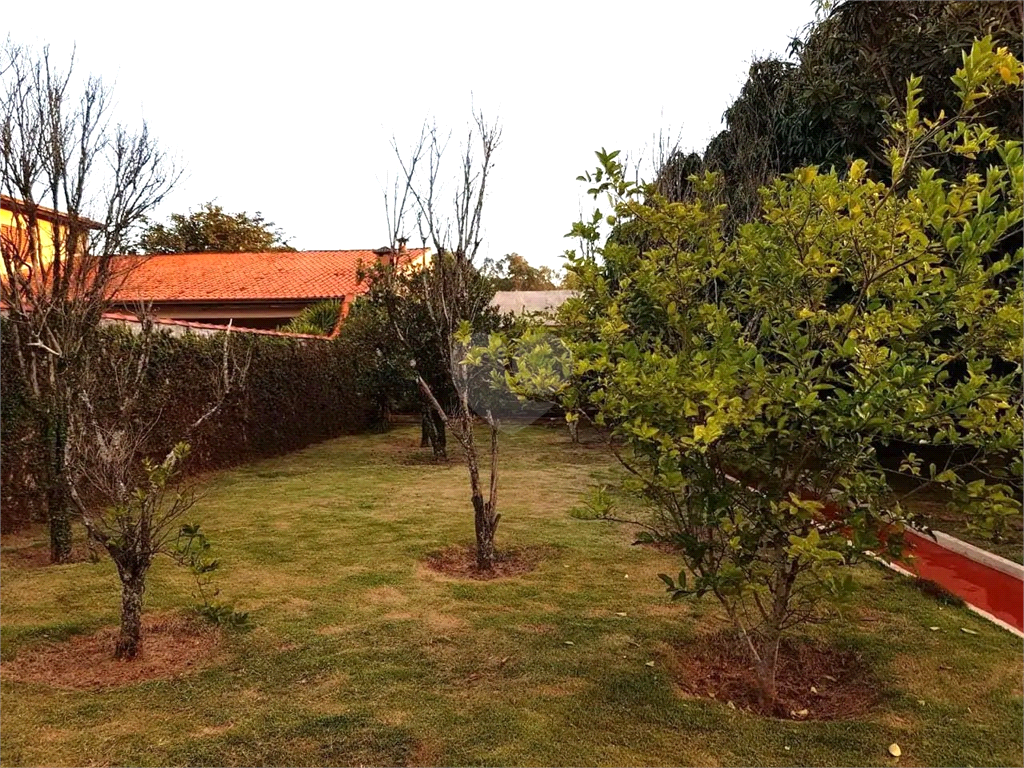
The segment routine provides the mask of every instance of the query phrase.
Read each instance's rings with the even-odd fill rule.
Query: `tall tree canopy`
[[[513,252],[496,261],[487,258],[483,263],[481,272],[491,283],[495,290],[549,290],[556,288],[554,271],[547,266],[537,267],[531,266],[525,258],[517,253]]]
[[[288,244],[283,232],[272,222],[265,220],[260,212],[250,215],[246,212],[226,213],[221,206],[208,201],[197,210],[184,214],[171,214],[168,224],[152,224],[142,234],[140,244],[142,251],[151,254],[212,252],[255,252],[281,250],[295,250]]]
[[[948,76],[975,38],[991,36],[996,47],[1004,46],[1019,59],[1024,53],[1021,9],[1019,3],[916,0],[906,2],[850,1],[840,3],[791,44],[789,59],[771,58],[753,62],[742,91],[723,116],[727,128],[711,140],[703,155],[703,167],[721,174],[720,193],[727,207],[727,224],[730,228],[755,218],[760,210],[759,188],[781,173],[805,164],[844,169],[854,157],[869,159],[874,175],[887,178],[884,144],[891,112],[903,99],[905,83],[912,75],[921,77],[925,92],[922,110],[928,114],[953,113],[958,106],[955,88]],[[1024,105],[1019,92],[1010,91],[989,103],[988,122],[1005,136],[1020,136],[1024,127]],[[683,200],[689,189],[688,176],[694,173],[692,156],[677,154],[664,162],[658,178],[659,191],[671,199]],[[943,172],[961,172],[962,159],[944,158]]]

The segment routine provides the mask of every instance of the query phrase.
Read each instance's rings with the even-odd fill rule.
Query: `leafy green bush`
[[[251,358],[246,385],[189,439],[192,447],[189,472],[203,471],[287,452],[324,439],[367,429],[373,417],[373,406],[360,390],[359,352],[356,340],[306,340],[233,332],[233,344],[243,346]],[[201,416],[208,398],[209,371],[220,368],[223,345],[223,334],[173,336],[167,332],[157,333],[146,376],[146,391],[139,406],[155,424],[147,439],[147,454],[160,459],[189,425]],[[32,480],[38,452],[33,427],[18,408],[20,382],[7,365],[0,367],[0,386],[3,392],[1,448],[2,452],[3,525],[6,529],[31,520],[41,498]],[[125,328],[107,327],[101,330],[105,355],[125,355],[130,348]],[[5,357],[12,352],[5,324],[0,323],[0,353]]]
[[[216,600],[221,591],[215,586],[213,575],[220,567],[220,561],[211,557],[212,546],[198,524],[181,525],[173,557],[181,564],[189,568],[195,580],[196,586],[194,611],[198,616],[215,625],[235,629],[241,629],[249,626],[249,613],[236,611],[232,605]]]
[[[585,177],[595,198],[608,198],[614,209],[574,225],[583,252],[569,259],[581,293],[564,304],[561,317],[575,370],[562,394],[564,402],[594,410],[629,474],[629,487],[652,504],[643,539],[671,543],[687,567],[676,577],[662,576],[674,597],[711,595],[722,604],[749,650],[767,699],[775,699],[775,673],[782,634],[796,625],[825,618],[832,600],[853,587],[846,568],[871,552],[900,555],[903,527],[915,520],[892,489],[895,476],[903,475],[955,490],[976,519],[995,525],[1022,512],[1011,486],[1021,476],[1021,361],[1024,344],[1021,234],[1024,163],[1020,141],[1001,136],[983,120],[990,98],[1021,85],[1021,63],[987,39],[977,42],[952,80],[963,107],[954,117],[922,118],[919,78],[909,80],[904,114],[892,124],[888,149],[893,185],[871,179],[865,161],[854,161],[843,175],[806,166],[777,180],[761,191],[764,215],[729,239],[723,235],[724,206],[713,204],[714,177],[692,178],[696,194],[686,203],[668,201],[653,187],[628,182],[615,153],[598,152],[600,167]],[[536,361],[508,376],[520,393],[538,390],[564,360]],[[986,160],[957,178],[941,179],[932,162],[948,155]],[[953,447],[947,466],[927,465],[916,452],[919,445]],[[601,239],[602,226],[625,222],[641,236],[628,242]],[[898,471],[879,461],[878,445],[901,454]],[[608,518],[610,498],[594,498]],[[529,348],[530,336],[510,342]]]
[[[325,300],[312,304],[304,309],[286,325],[281,329],[286,332],[324,336],[329,336],[337,327],[342,310],[342,303],[337,300]]]

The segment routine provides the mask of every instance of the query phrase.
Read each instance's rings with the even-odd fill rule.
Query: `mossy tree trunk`
[[[67,484],[66,447],[66,426],[58,419],[49,419],[43,426],[47,449],[46,497],[47,505],[47,514],[50,536],[51,562],[55,564],[67,563],[71,558],[73,539],[71,524],[72,517],[70,497]]]
[[[115,650],[115,657],[124,660],[136,659],[142,651],[142,629],[141,624],[146,574],[148,570],[148,563],[133,563],[125,566],[118,564],[118,570],[122,585],[121,626]]]

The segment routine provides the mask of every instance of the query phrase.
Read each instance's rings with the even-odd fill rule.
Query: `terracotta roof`
[[[329,251],[294,251],[170,254],[136,257],[140,262],[130,273],[114,299],[123,302],[143,301],[158,302],[203,302],[301,300],[353,297],[366,291],[366,286],[356,282],[359,263],[369,266],[377,262],[379,256],[372,250],[333,250]],[[425,254],[425,249],[408,249],[403,258],[411,261]]]

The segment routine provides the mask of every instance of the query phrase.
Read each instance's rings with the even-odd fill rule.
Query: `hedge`
[[[233,332],[231,340],[232,350],[252,352],[245,386],[226,401],[223,407],[191,436],[192,450],[188,471],[195,473],[283,453],[326,439],[366,429],[374,419],[374,408],[357,390],[357,355],[347,340],[308,340]],[[148,439],[147,453],[160,457],[206,409],[210,399],[208,384],[211,375],[221,368],[224,334],[175,336],[159,330],[147,375],[146,410],[159,418]],[[5,532],[43,517],[42,493],[33,480],[38,456],[33,426],[25,409],[24,394],[14,361],[12,343],[5,326],[0,336],[0,526]],[[122,354],[128,331],[122,327],[102,328],[104,354]]]

